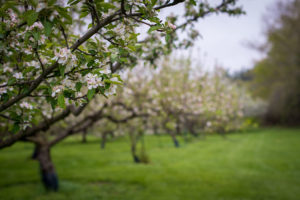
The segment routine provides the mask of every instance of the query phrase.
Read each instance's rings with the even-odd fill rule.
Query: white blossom
[[[105,91],[105,95],[108,96],[110,96],[116,94],[117,85],[112,85],[112,87],[111,85],[109,89]]]
[[[61,85],[57,85],[59,86],[55,86],[53,87],[51,96],[53,97],[57,96],[55,95],[59,93],[64,90],[62,89],[65,88]]]
[[[3,72],[8,72],[12,73],[13,71],[13,70],[7,63],[3,65]]]
[[[30,104],[26,102],[22,102],[20,105],[21,108],[30,109],[30,110],[33,109],[33,106]]]
[[[109,66],[105,66],[104,69],[103,67],[101,72],[105,74],[110,74],[111,72],[111,68],[110,70]]]
[[[65,65],[69,68],[75,65],[76,65],[77,61],[77,57],[76,56],[72,54],[71,50],[65,47],[65,48],[60,49],[59,51],[55,51],[55,57],[52,59],[57,60],[58,60],[58,63],[61,64]]]
[[[206,123],[206,127],[209,127],[213,124],[209,121],[207,122]]]
[[[41,22],[35,22],[34,24],[29,27],[26,27],[26,31],[30,31],[34,29],[34,28],[43,29],[44,29],[44,28]]]
[[[70,80],[68,76],[67,75],[63,81],[62,80],[62,85],[63,85],[68,88],[73,89],[75,88],[75,84],[74,81]]]
[[[20,72],[18,72],[14,74],[13,77],[15,77],[17,79],[22,79],[23,78],[23,74]]]
[[[3,94],[7,93],[7,89],[3,87],[1,87],[0,90],[0,98],[2,95]]]
[[[90,73],[86,75],[85,79],[87,83],[88,89],[91,89],[96,88],[100,86],[103,86],[104,85],[102,79],[101,81],[101,77],[99,77],[95,74],[92,74]]]

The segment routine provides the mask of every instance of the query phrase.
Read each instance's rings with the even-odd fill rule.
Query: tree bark
[[[136,145],[137,144],[133,143],[131,145],[131,151],[133,158],[134,162],[136,163],[140,163],[140,160],[136,153]]]
[[[82,134],[82,143],[86,143],[87,141],[87,130],[84,130]]]
[[[176,148],[180,147],[179,143],[174,133],[170,132],[169,134],[171,135],[174,145]]]
[[[34,150],[31,156],[31,159],[36,160],[37,160],[38,152],[38,146],[39,145],[35,144]]]
[[[50,150],[50,146],[47,144],[40,144],[38,145],[37,146],[37,159],[40,165],[40,168],[41,180],[43,183],[46,189],[49,190],[57,191],[59,187],[58,181],[58,177],[55,170],[54,166],[51,159]]]
[[[136,141],[137,139],[134,132],[132,131],[129,133],[131,145],[131,152],[133,159],[135,163],[140,163],[140,159],[137,154],[136,151],[136,145],[137,141]]]
[[[107,134],[106,132],[103,132],[101,136],[102,137],[101,142],[101,149],[104,149],[105,147],[106,142]]]

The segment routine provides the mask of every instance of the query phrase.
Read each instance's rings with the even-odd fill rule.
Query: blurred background
[[[30,143],[23,141],[0,151],[0,199],[148,199],[212,199],[216,200],[285,199],[300,199],[300,19],[300,0],[239,0],[237,5],[242,7],[246,13],[238,16],[211,15],[201,20],[193,27],[199,31],[201,37],[191,41],[194,47],[178,49],[167,56],[162,56],[154,66],[140,61],[134,68],[127,68],[118,72],[120,79],[113,80],[120,85],[115,88],[117,94],[110,97],[97,96],[79,116],[70,116],[49,129],[43,136],[31,140],[37,139],[47,146],[46,153],[41,157],[43,149],[39,143]],[[183,13],[183,5],[169,8],[159,14],[163,17],[173,13]],[[41,162],[45,157],[51,170],[50,174],[44,173],[37,161]],[[186,37],[186,32],[180,32],[177,37]]]

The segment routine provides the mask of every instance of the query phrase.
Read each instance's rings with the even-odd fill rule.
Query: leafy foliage
[[[300,51],[299,47],[300,37],[300,0],[294,0],[283,3],[278,3],[274,9],[279,10],[279,14],[275,16],[272,16],[273,22],[269,24],[266,34],[267,40],[265,47],[267,53],[267,57],[256,64],[255,68],[252,71],[254,78],[252,86],[255,94],[268,100],[269,106],[267,113],[267,119],[269,123],[299,124],[300,120],[299,107],[300,109],[300,72]]]
[[[238,15],[244,12],[240,8],[235,6],[235,0],[220,1],[218,5],[212,6],[206,2],[197,2],[193,0],[181,1],[176,0],[172,1],[134,0],[127,1],[79,0],[61,1],[57,0],[41,1],[1,1],[0,52],[0,87],[1,147],[6,147],[19,140],[35,134],[41,131],[46,131],[53,125],[71,114],[78,115],[82,112],[87,104],[97,95],[108,96],[115,94],[116,88],[122,81],[116,72],[127,67],[133,67],[140,61],[145,61],[155,65],[157,58],[162,55],[170,53],[173,48],[186,47],[192,45],[184,40],[179,40],[176,34],[176,30],[193,30],[193,35],[189,34],[193,40],[198,36],[193,28],[192,24],[209,13],[225,13]],[[165,19],[159,17],[159,12],[164,9],[181,3],[185,6],[184,22],[179,24],[177,15],[171,15]],[[141,35],[139,27],[144,28],[145,26],[150,28],[146,35]]]

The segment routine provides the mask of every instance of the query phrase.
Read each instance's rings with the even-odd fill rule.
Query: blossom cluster
[[[63,91],[64,87],[65,86],[59,85],[57,86],[55,86],[53,87],[51,96],[53,97],[57,96],[55,95]]]
[[[35,22],[34,24],[28,27],[26,27],[25,31],[31,31],[35,29],[36,28],[42,30],[44,29],[44,27],[41,22]]]
[[[58,49],[55,52],[55,57],[53,59],[58,61],[59,64],[65,65],[67,66],[67,70],[69,70],[74,66],[77,64],[77,57],[73,54],[72,54],[71,50],[65,47],[66,48]]]
[[[8,20],[4,20],[4,22],[10,26],[15,26],[17,25],[19,21],[17,17],[17,16],[12,9],[8,9],[7,13],[8,13],[10,19]]]
[[[20,106],[22,108],[32,110],[33,108],[33,106],[27,102],[25,102],[25,101],[21,103]]]
[[[103,86],[104,85],[102,79],[102,78],[95,74],[89,73],[85,76],[85,78],[87,85],[88,89],[91,89],[96,88],[100,86]]]

